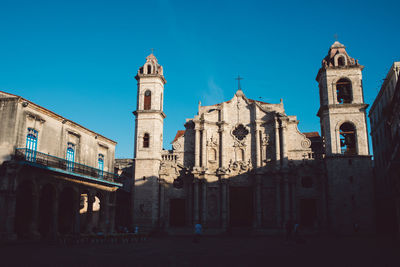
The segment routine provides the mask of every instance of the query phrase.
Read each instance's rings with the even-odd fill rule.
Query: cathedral
[[[355,232],[370,233],[374,231],[373,192],[373,178],[371,157],[369,153],[366,111],[368,105],[364,103],[362,80],[363,66],[347,54],[345,46],[336,41],[329,49],[315,78],[319,87],[320,105],[317,115],[320,119],[321,135],[317,132],[299,132],[297,116],[286,114],[283,102],[277,103],[267,103],[247,98],[240,86],[231,99],[209,106],[199,105],[197,114],[185,121],[183,130],[178,131],[172,143],[172,150],[163,150],[163,121],[166,116],[163,111],[164,78],[163,68],[152,53],[148,56],[145,63],[137,72],[137,108],[134,112],[136,122],[133,167],[133,181],[130,208],[133,225],[152,228],[171,233],[180,229],[192,229],[193,224],[200,223],[211,233],[222,233],[241,228],[257,233],[279,233],[288,221],[299,223],[304,232],[350,234]]]

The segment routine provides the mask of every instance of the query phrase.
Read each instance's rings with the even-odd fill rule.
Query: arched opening
[[[338,66],[342,67],[345,66],[345,58],[343,56],[339,56],[341,57],[338,57]]]
[[[149,90],[145,91],[144,98],[144,110],[150,110],[151,108],[151,92],[152,91]]]
[[[34,200],[33,191],[33,185],[31,181],[23,181],[18,187],[16,193],[16,209],[14,225],[15,229],[15,232],[20,239],[28,238],[30,222],[31,224],[33,217],[33,204]]]
[[[46,184],[42,189],[40,194],[39,205],[39,223],[38,228],[42,238],[50,237],[51,231],[54,230],[54,212],[53,207],[55,199],[55,191],[54,187],[50,184]]]
[[[58,215],[58,227],[60,234],[66,234],[71,233],[73,232],[74,218],[74,212],[75,214],[74,205],[74,192],[72,188],[69,187],[64,189],[61,193],[59,198]]]
[[[145,133],[143,137],[143,147],[145,148],[149,148],[150,142],[150,137],[148,133]]]
[[[352,86],[351,81],[345,78],[343,78],[336,82],[337,101],[339,104],[350,103],[351,103],[353,99],[352,90]]]
[[[340,127],[339,134],[340,132],[340,139],[341,153],[345,155],[353,155],[357,154],[356,147],[356,133],[354,125],[350,123],[346,122],[347,123],[343,123]]]
[[[152,66],[151,65],[147,65],[147,74],[151,74],[152,72]]]

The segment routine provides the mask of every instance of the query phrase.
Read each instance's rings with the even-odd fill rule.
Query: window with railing
[[[99,154],[98,157],[98,161],[99,177],[101,178],[103,177],[104,167],[104,156],[103,154]]]
[[[74,144],[69,142],[67,145],[67,151],[66,155],[67,165],[67,170],[69,171],[73,171],[75,158],[75,146]]]
[[[37,145],[38,137],[38,131],[32,128],[28,128],[28,131],[26,141],[26,151],[25,156],[27,161],[35,162],[36,158]]]

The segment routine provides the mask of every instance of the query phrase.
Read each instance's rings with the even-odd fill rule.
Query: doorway
[[[170,226],[175,227],[181,227],[185,226],[186,210],[186,203],[185,199],[170,199]]]
[[[230,197],[230,227],[251,227],[253,220],[253,191],[251,187],[230,187],[229,191]]]

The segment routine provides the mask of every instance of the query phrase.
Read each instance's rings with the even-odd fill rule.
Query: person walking
[[[195,224],[194,235],[194,243],[199,243],[202,232],[202,225],[200,223],[196,223],[198,224]]]

